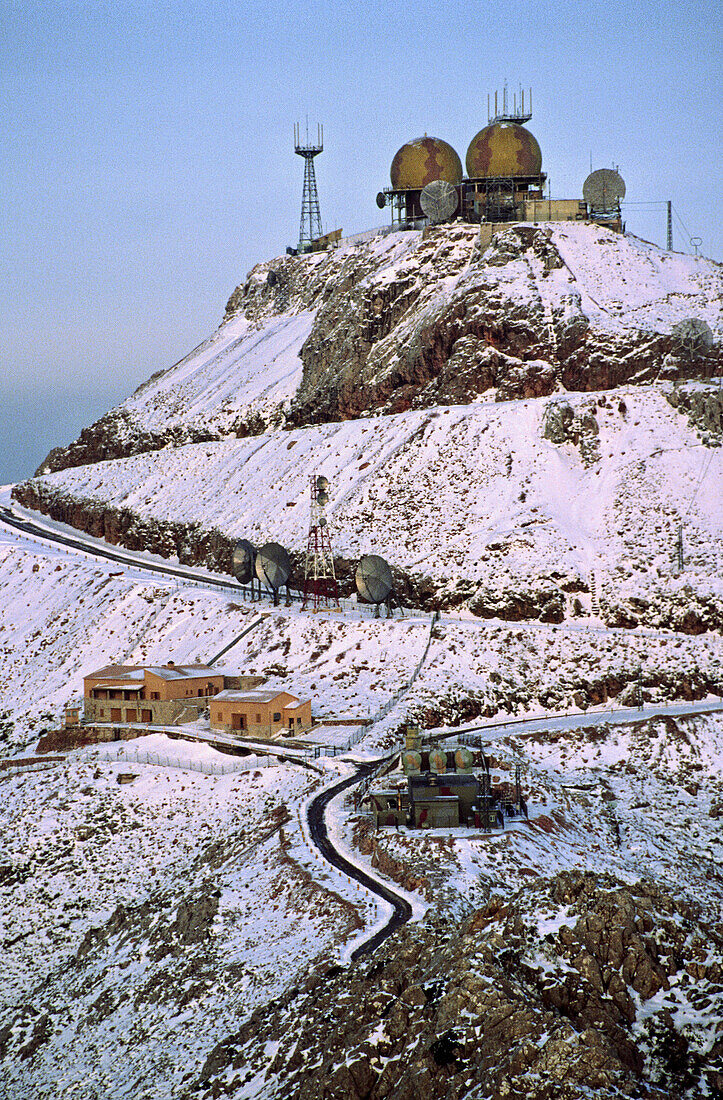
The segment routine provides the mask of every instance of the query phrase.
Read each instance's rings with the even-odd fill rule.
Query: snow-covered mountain
[[[477,228],[460,225],[344,243],[336,252],[260,263],[231,297],[221,328],[183,361],[155,376],[12,491],[14,506],[50,516],[44,535],[0,524],[0,733],[11,768],[1,762],[0,874],[5,978],[0,983],[0,1077],[7,1100],[217,1100],[501,1100],[508,1098],[696,1100],[723,1091],[723,891],[719,872],[723,745],[723,441],[721,266],[592,226],[572,223],[506,228],[482,250]],[[326,862],[311,841],[304,808],[315,791],[354,768],[344,757],[221,774],[216,750],[161,734],[64,752],[27,772],[19,762],[82,690],[82,676],[106,663],[210,660],[258,618],[256,626],[219,659],[218,666],[312,698],[316,718],[377,717],[354,751],[364,760],[393,748],[410,722],[437,736],[471,721],[516,719],[483,732],[495,782],[509,780],[520,765],[531,818],[503,831],[378,831],[340,794],[329,809],[331,837],[353,861],[409,892],[415,919],[368,960],[349,965],[353,944],[387,919],[386,904]],[[378,552],[391,562],[407,608],[404,618],[374,619],[356,605],[316,615],[150,573],[140,555],[134,565],[94,559],[92,538],[227,573],[236,539],[282,541],[300,566],[307,536],[309,477],[320,472],[330,478],[329,526],[344,588],[361,553]],[[92,536],[84,550],[53,543],[59,520]]]
[[[47,471],[184,443],[258,434],[270,428],[340,420],[360,415],[477,401],[482,394],[500,400],[548,395],[558,390],[602,390],[627,383],[713,375],[720,364],[720,344],[692,358],[674,337],[675,326],[690,317],[706,323],[720,342],[722,332],[723,268],[708,259],[668,253],[637,239],[587,224],[516,226],[496,235],[487,249],[480,248],[478,231],[472,226],[440,227],[423,233],[395,233],[344,245],[334,252],[298,257],[281,257],[258,265],[230,298],[221,328],[178,364],[156,375],[71,444],[52,453],[41,468]]]

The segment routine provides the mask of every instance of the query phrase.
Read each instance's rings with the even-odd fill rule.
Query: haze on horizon
[[[550,0],[421,1],[413,10],[395,0],[373,0],[362,10],[311,0],[302,7],[282,0],[235,5],[209,0],[90,2],[86,0],[4,0],[1,57],[4,224],[1,242],[4,271],[0,403],[0,483],[29,475],[51,447],[63,443],[156,371],[174,363],[217,327],[229,294],[256,262],[282,253],[298,236],[303,164],[293,153],[293,122],[325,123],[325,151],[316,161],[323,226],[353,232],[388,222],[373,200],[387,182],[390,161],[400,144],[427,131],[451,143],[463,159],[470,139],[487,121],[487,95],[503,88],[533,87],[534,116],[529,126],[541,145],[553,197],[578,197],[589,168],[618,164],[627,184],[626,227],[648,240],[665,245],[665,199],[674,201],[674,247],[691,252],[689,236],[701,236],[705,255],[723,259],[720,213],[720,130],[721,16],[719,4],[704,0],[688,7],[644,0],[634,10],[620,0],[584,0],[569,9]]]

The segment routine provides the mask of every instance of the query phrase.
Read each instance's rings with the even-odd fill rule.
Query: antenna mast
[[[305,141],[301,141],[299,124],[294,125],[294,152],[304,159],[304,180],[298,249],[300,253],[309,251],[313,242],[322,236],[322,229],[320,211],[314,164],[314,158],[323,151],[323,126],[317,124],[317,140],[315,144],[310,140],[307,127]]]
[[[325,507],[329,499],[328,493],[329,483],[328,479],[322,475],[315,475],[310,478],[310,496],[311,500],[310,523],[305,564],[303,611],[311,601],[313,611],[327,610],[341,610]]]

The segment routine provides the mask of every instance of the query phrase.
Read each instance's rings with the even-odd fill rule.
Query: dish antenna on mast
[[[375,606],[376,613],[375,617],[379,618],[379,608],[381,604],[385,603],[387,607],[387,617],[391,617],[392,611],[392,605],[396,597],[392,573],[387,561],[378,555],[365,555],[360,559],[355,575],[355,582],[358,594],[366,602]]]
[[[607,169],[603,168],[590,172],[583,185],[583,197],[589,208],[590,216],[593,220],[607,221],[620,216],[620,204],[626,193],[625,181],[616,169]]]
[[[233,575],[240,584],[245,585],[250,584],[252,601],[254,597],[254,587],[256,550],[252,543],[244,538],[235,543],[232,562]]]
[[[279,606],[279,591],[285,584],[287,588],[287,600],[290,596],[288,582],[292,567],[290,557],[285,549],[278,543],[268,542],[257,553],[255,561],[255,569],[258,579],[269,587],[273,593],[274,605]]]
[[[454,185],[444,179],[437,179],[425,185],[420,194],[420,205],[424,213],[433,225],[437,225],[449,220],[457,210],[458,204],[458,193]]]

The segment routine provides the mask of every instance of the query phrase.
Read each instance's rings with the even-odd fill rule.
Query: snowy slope
[[[296,391],[301,380],[300,348],[310,332],[314,314],[309,310],[299,314],[270,318],[262,328],[253,327],[244,317],[237,317],[224,324],[211,338],[170,370],[144,384],[121,407],[134,419],[142,419],[145,429],[155,432],[165,428],[170,420],[177,425],[191,428],[200,427],[224,435],[233,433],[235,421],[241,411],[266,422],[279,415]]]
[[[381,553],[419,583],[431,581],[443,607],[469,600],[481,587],[489,604],[496,593],[563,580],[586,593],[593,572],[607,602],[633,597],[676,599],[685,586],[717,598],[723,593],[723,451],[702,446],[700,435],[657,387],[631,387],[612,397],[571,395],[557,399],[450,407],[268,434],[241,441],[201,444],[63,471],[20,486],[20,497],[62,519],[64,511],[109,509],[163,522],[194,524],[260,544],[270,538],[298,551],[306,545],[308,476],[322,471],[331,481],[330,528],[336,553],[351,560],[367,552]],[[580,439],[570,434],[553,443],[547,421],[561,409],[577,417]],[[684,523],[686,570],[679,576],[673,566],[679,523]]]
[[[550,223],[551,237],[566,265],[565,271],[549,272],[548,280],[551,288],[559,278],[565,283],[567,274],[574,276],[575,288],[580,294],[584,313],[600,327],[639,328],[668,334],[679,321],[692,316],[700,317],[720,336],[723,332],[723,278],[720,265],[702,256],[698,257],[663,250],[632,235],[619,235],[601,228],[597,230],[582,223]]]
[[[286,423],[309,423],[345,418],[366,411],[394,411],[414,404],[454,404],[489,390],[505,396],[552,391],[560,380],[570,389],[595,389],[659,371],[672,347],[670,333],[678,322],[694,316],[706,322],[719,340],[723,331],[721,266],[704,258],[666,253],[643,241],[588,224],[545,223],[503,230],[483,252],[475,226],[436,227],[430,234],[393,233],[326,253],[303,257],[281,257],[258,265],[232,296],[220,329],[179,363],[156,375],[79,437],[77,442],[48,456],[47,470],[202,440],[251,434]],[[690,376],[705,369],[678,362],[668,366],[669,377]],[[489,364],[493,348],[504,357],[501,363]],[[543,377],[524,381],[530,369]]]

